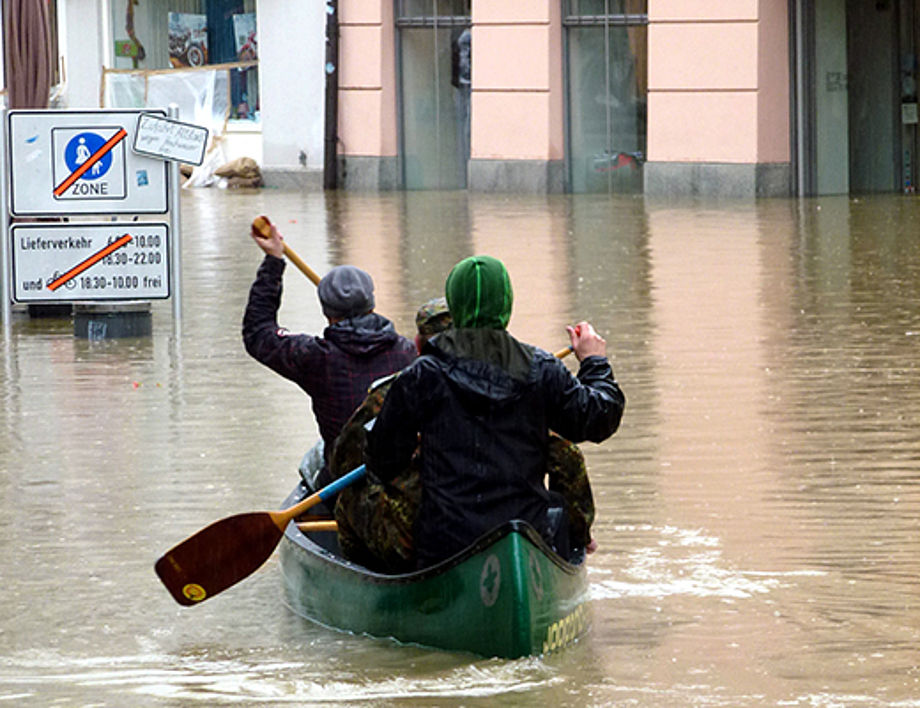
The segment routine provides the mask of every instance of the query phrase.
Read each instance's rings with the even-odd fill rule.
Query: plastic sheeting
[[[199,69],[164,70],[103,70],[102,107],[134,109],[153,108],[165,109],[174,102],[179,108],[179,120],[206,127],[209,131],[209,143],[203,164],[194,168],[184,187],[207,186],[215,182],[214,171],[228,161],[223,147],[230,113],[230,72],[254,65],[248,62],[238,64],[203,67]]]

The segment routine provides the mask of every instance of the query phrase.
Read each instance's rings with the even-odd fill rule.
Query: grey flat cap
[[[349,265],[341,265],[333,268],[321,279],[318,288],[318,294],[324,315],[330,318],[345,319],[367,313],[375,307],[373,280],[370,275],[357,267]]]

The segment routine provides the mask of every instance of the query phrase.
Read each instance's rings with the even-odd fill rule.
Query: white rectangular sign
[[[16,110],[8,112],[7,126],[10,185],[10,212],[15,216],[128,213],[132,214],[168,212],[167,165],[163,160],[135,153],[129,148],[133,143],[140,111],[97,111]]]
[[[169,297],[168,228],[167,224],[124,221],[103,223],[17,224],[11,228],[12,254],[13,299],[18,302],[77,302],[111,300],[164,299]]]
[[[204,127],[161,117],[151,113],[143,113],[138,118],[133,148],[135,152],[165,159],[201,166],[204,158],[208,137],[208,130]]]

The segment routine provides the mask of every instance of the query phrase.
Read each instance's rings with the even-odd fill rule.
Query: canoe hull
[[[322,533],[305,536],[293,523],[287,528],[280,551],[285,596],[290,607],[300,615],[330,627],[442,649],[472,652],[479,655],[512,658],[555,651],[577,639],[588,629],[586,568],[583,563],[574,566],[555,555],[530,526],[522,522],[511,522],[483,537],[467,551],[432,568],[404,575],[381,575],[344,560],[322,546],[330,546]]]

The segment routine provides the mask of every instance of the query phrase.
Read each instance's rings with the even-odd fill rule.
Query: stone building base
[[[152,335],[152,320],[151,303],[147,301],[128,301],[124,302],[91,304],[78,304],[74,306],[74,336],[94,341],[117,338],[146,337]]]
[[[564,163],[560,161],[516,160],[490,160],[474,159],[469,162],[469,190],[473,192],[498,192],[532,194],[561,193],[565,191],[565,176]]]
[[[790,163],[735,164],[731,163],[681,163],[649,162],[644,165],[644,192],[647,197],[670,196],[675,197],[698,196],[732,198],[787,197],[792,195],[792,176]],[[533,194],[565,193],[565,166],[563,161],[503,160],[479,160],[469,162],[469,191]],[[340,156],[338,160],[338,189],[357,191],[389,191],[402,189],[397,157]],[[322,170],[266,170],[262,172],[266,186],[298,188],[311,190],[324,188]]]
[[[338,188],[347,190],[360,191],[387,191],[401,189],[397,157],[349,156],[339,155],[337,160],[338,168]]]
[[[285,189],[319,190],[323,188],[323,170],[271,168],[262,167],[262,173],[263,181],[266,187]]]
[[[734,198],[739,197],[786,197],[792,195],[791,167],[789,163],[742,164],[716,163],[679,163],[649,162],[644,165],[644,192],[646,196],[698,196]]]

